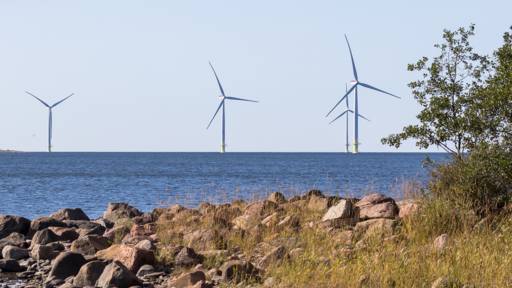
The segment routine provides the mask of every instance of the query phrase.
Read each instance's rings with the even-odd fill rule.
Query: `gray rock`
[[[143,265],[138,271],[136,275],[136,276],[140,278],[144,276],[152,273],[156,271],[152,265]]]
[[[4,259],[0,260],[0,270],[4,272],[21,272],[22,270],[21,266],[19,264],[16,260],[10,259]]]
[[[109,285],[113,285],[119,288],[128,288],[134,286],[142,286],[143,282],[137,278],[137,276],[127,268],[119,261],[115,261],[110,264],[106,266],[103,272],[97,281],[95,285],[97,287],[107,288]]]
[[[32,220],[30,224],[30,228],[27,235],[28,238],[32,238],[38,230],[39,231],[49,228],[50,227],[67,227],[67,224],[52,218],[48,217],[39,217],[33,220]]]
[[[205,282],[206,278],[204,272],[200,271],[196,271],[192,273],[186,273],[182,275],[173,281],[169,282],[168,287],[182,288],[191,287],[197,283],[201,281]]]
[[[21,234],[26,235],[29,229],[31,221],[25,218],[16,216],[6,215],[0,215],[0,240],[10,235],[14,232],[20,233]]]
[[[268,201],[270,201],[274,202],[279,205],[287,202],[286,198],[282,193],[278,192],[274,192],[269,196]]]
[[[31,254],[32,258],[36,259],[37,260],[44,260],[51,259],[54,257],[53,254],[54,249],[50,246],[35,244],[32,248]]]
[[[272,265],[276,265],[280,264],[285,257],[286,255],[286,250],[283,246],[279,246],[279,247],[273,249],[258,262],[258,264],[257,268],[260,269],[266,269],[272,266]]]
[[[253,265],[249,262],[241,260],[236,260],[232,261],[225,262],[222,270],[221,282],[228,282],[239,283],[253,277],[255,273],[255,269]]]
[[[29,258],[29,254],[28,250],[21,248],[9,245],[4,247],[2,251],[2,255],[4,259],[10,259],[19,260],[25,258]]]
[[[14,246],[19,246],[25,243],[26,239],[24,235],[16,232],[14,232],[7,236],[7,237],[0,240],[0,252],[2,251],[4,247],[9,245]],[[0,254],[0,258],[1,260],[1,256]]]
[[[71,252],[64,252],[59,255],[54,261],[53,265],[48,277],[55,276],[56,279],[65,279],[70,276],[75,276],[79,271],[81,267],[87,263],[86,259],[80,254]]]
[[[106,267],[106,265],[99,261],[92,261],[82,266],[78,273],[74,279],[73,284],[80,287],[89,286],[94,286],[102,274]]]
[[[363,220],[381,218],[387,218],[392,219],[399,215],[399,211],[398,207],[393,199],[384,195],[378,194],[373,194],[363,198],[363,199],[356,203],[355,206],[359,211],[359,218]]]
[[[136,247],[148,250],[156,251],[156,247],[157,248],[151,241],[147,240],[143,240],[141,241],[134,246]]]
[[[112,202],[108,204],[108,207],[104,214],[103,218],[110,221],[115,223],[117,220],[125,218],[132,218],[137,216],[141,216],[142,214],[139,210],[125,203],[114,203]]]
[[[87,255],[95,255],[97,252],[108,248],[110,245],[107,238],[101,236],[89,235],[73,241],[72,245],[70,250],[73,252],[82,254]]]
[[[99,218],[91,220],[91,222],[99,224],[107,229],[110,229],[114,227],[114,222],[108,220],[103,218],[104,217],[99,217]]]
[[[352,213],[352,203],[349,201],[345,200],[341,200],[338,204],[330,208],[327,212],[322,219],[322,221],[326,221],[330,220],[341,219],[350,218],[350,217]]]
[[[194,249],[186,247],[183,247],[180,251],[174,258],[176,265],[181,266],[187,266],[191,267],[194,266],[200,262],[200,257],[199,255],[195,253]]]
[[[79,208],[74,208],[72,209],[68,208],[64,208],[50,215],[49,217],[60,221],[67,220],[84,220],[88,221],[90,220],[88,216]]]
[[[44,229],[37,231],[34,235],[31,242],[31,246],[32,246],[36,244],[45,245],[54,242],[60,241],[61,237],[54,233],[52,230],[48,229]]]

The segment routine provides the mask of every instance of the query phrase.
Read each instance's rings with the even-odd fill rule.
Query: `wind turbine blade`
[[[358,80],[358,78],[355,66],[353,57],[349,43],[347,38],[345,34],[345,36],[346,40],[348,45],[351,58],[352,62],[353,70],[355,79],[356,79],[357,82]]]
[[[25,91],[26,93],[32,96],[38,100],[47,107],[50,108],[50,106],[40,99],[34,95],[26,91]]]
[[[348,110],[349,106],[348,97],[346,97],[346,107]],[[348,92],[347,84],[345,83],[346,88],[346,92]]]
[[[207,128],[208,129],[216,116],[218,112],[224,103],[225,99],[223,99],[220,104],[212,119]]]
[[[346,113],[350,111],[348,110],[345,111],[329,123],[330,125],[332,123],[341,117]]]
[[[225,94],[222,87],[220,82],[214,69],[210,62],[209,63],[214,73],[218,83],[220,89],[223,96],[225,96]]]
[[[371,122],[371,121],[360,114],[358,114],[358,116],[370,122]]]
[[[234,100],[245,101],[259,103],[258,101],[249,100],[245,99],[238,98],[227,96],[225,98],[230,100]]]
[[[346,97],[351,93],[349,92],[352,92],[358,84],[357,82],[357,84],[352,86],[348,91],[341,99],[332,109],[326,116],[326,117],[329,116],[332,111],[342,102],[345,98]]]
[[[364,87],[374,90],[384,93],[397,98],[400,99],[401,99],[401,98],[397,96],[392,94],[379,89],[371,86],[367,84],[363,83],[357,83]]]
[[[56,103],[52,106],[50,107],[52,108],[56,106],[65,100],[74,95],[74,93],[72,94],[60,101]]]

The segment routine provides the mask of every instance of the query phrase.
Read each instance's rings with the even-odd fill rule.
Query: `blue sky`
[[[29,91],[51,105],[70,94],[76,94],[53,110],[53,151],[220,151],[220,117],[205,130],[219,103],[219,89],[207,61],[212,62],[227,95],[260,101],[260,103],[228,102],[226,106],[226,139],[228,152],[335,152],[344,150],[344,120],[328,125],[331,119],[344,110],[340,106],[332,117],[324,117],[344,93],[346,83],[353,79],[349,53],[343,34],[348,35],[360,81],[402,97],[401,100],[362,88],[359,93],[360,113],[373,121],[360,121],[360,151],[365,152],[418,152],[414,140],[408,141],[399,150],[379,144],[382,137],[401,131],[403,126],[414,123],[419,108],[406,84],[420,78],[420,73],[407,72],[406,67],[424,56],[432,57],[439,55],[433,45],[441,42],[443,29],[454,29],[476,23],[476,34],[470,41],[477,52],[487,54],[502,45],[502,35],[511,25],[512,1],[211,1],[0,1],[0,148],[45,152],[47,139],[47,111],[43,105],[23,91]]]

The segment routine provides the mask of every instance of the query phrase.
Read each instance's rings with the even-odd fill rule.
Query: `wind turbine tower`
[[[329,123],[330,124],[332,123],[346,114],[346,136],[345,153],[349,153],[349,134],[348,130],[349,126],[348,119],[349,121],[348,112],[353,113],[355,112],[349,109],[348,97],[345,98],[346,102],[346,110],[341,114]],[[358,117],[360,117],[370,122],[372,122],[360,114]],[[346,87],[346,91],[347,93],[347,89]]]
[[[28,94],[32,96],[38,100],[44,105],[46,106],[49,111],[49,118],[48,137],[48,152],[51,152],[52,144],[51,146],[52,134],[52,108],[53,108],[59,104],[73,95],[74,95],[74,93],[72,94],[60,101],[51,106],[47,104],[43,101],[34,95],[26,91],[24,91]]]
[[[225,153],[225,145],[226,147],[225,140],[225,100],[236,100],[243,101],[254,102],[258,103],[258,101],[249,100],[227,96],[225,94],[222,87],[220,82],[214,69],[210,62],[209,63],[214,73],[220,89],[222,95],[219,95],[219,99],[221,99],[221,102],[207,128],[208,129],[222,106],[222,122],[221,143],[221,153]]]
[[[359,117],[358,110],[358,86],[360,86],[384,93],[397,98],[400,99],[402,98],[384,91],[364,83],[359,82],[353,57],[349,43],[347,37],[345,35],[351,58],[353,70],[355,81],[350,81],[354,84],[348,91],[341,99],[332,109],[327,115],[328,117],[332,111],[353,91],[355,92],[354,95],[354,134],[353,153],[358,153],[358,147],[360,143],[358,141],[358,115]]]

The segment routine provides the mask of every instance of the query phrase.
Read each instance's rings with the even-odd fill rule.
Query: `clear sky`
[[[401,131],[404,125],[415,123],[419,108],[406,84],[421,77],[420,73],[406,71],[407,64],[415,62],[423,56],[433,57],[439,54],[433,45],[442,42],[443,29],[454,29],[476,23],[476,34],[470,41],[477,52],[487,54],[502,45],[502,35],[512,24],[512,1],[219,1],[0,1],[0,148],[30,151],[45,151],[47,140],[47,111],[43,105],[23,91],[29,91],[51,105],[71,94],[76,94],[53,109],[53,151],[220,151],[221,118],[217,116],[210,128],[206,128],[219,104],[219,90],[208,61],[213,64],[227,95],[261,101],[257,103],[231,101],[226,104],[226,140],[228,152],[336,152],[344,150],[345,120],[327,124],[344,109],[340,106],[331,117],[324,117],[344,93],[346,83],[353,79],[349,53],[343,34],[348,35],[360,81],[402,97],[401,100],[364,88],[359,89],[360,113],[373,122],[360,121],[360,152],[418,152],[414,140],[407,141],[399,150],[379,144],[382,137]]]

